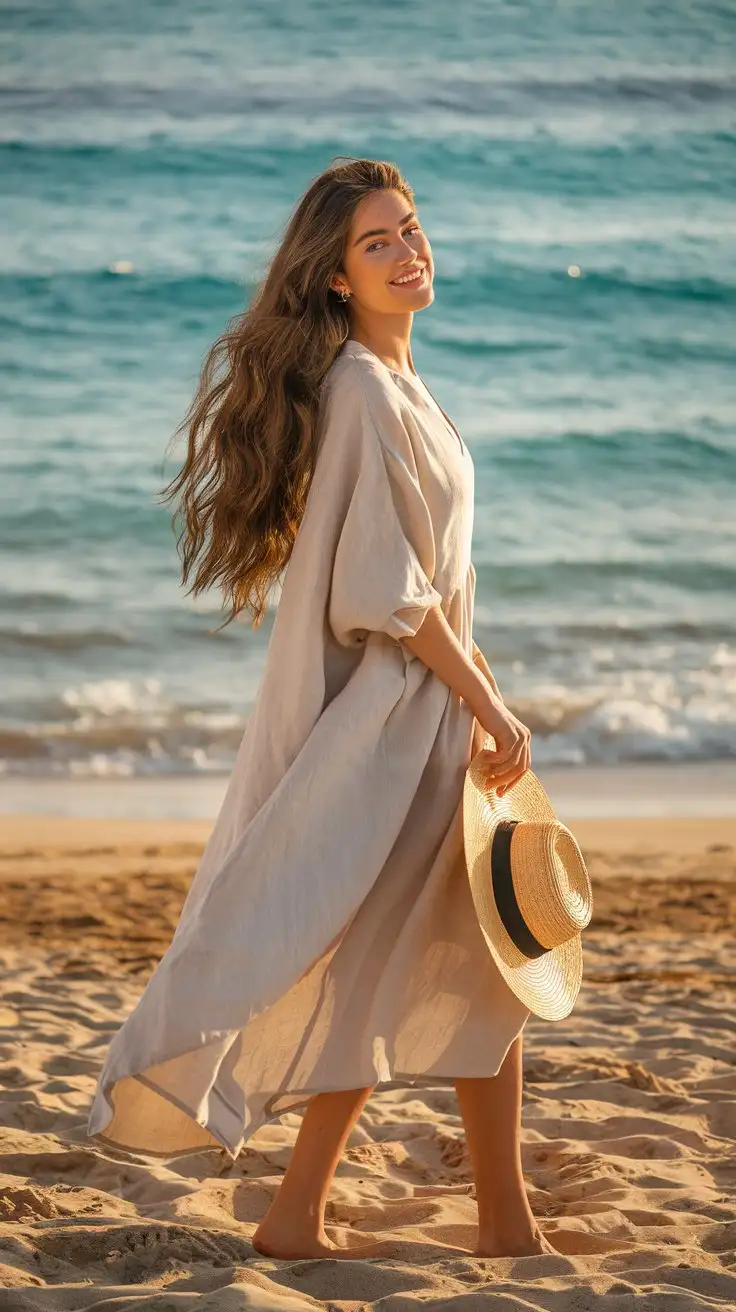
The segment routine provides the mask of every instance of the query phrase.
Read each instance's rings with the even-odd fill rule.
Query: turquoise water
[[[262,669],[272,618],[255,634],[242,621],[215,636],[220,597],[185,598],[168,513],[155,494],[176,467],[164,449],[188,403],[207,345],[248,299],[300,193],[336,153],[391,158],[411,181],[436,264],[436,300],[414,320],[415,364],[465,436],[476,466],[477,635],[507,699],[532,728],[535,764],[726,758],[736,755],[736,328],[736,6],[709,4],[376,3],[366,6],[175,1],[138,6],[90,1],[62,6],[40,2],[5,10],[6,52],[0,99],[0,416],[3,466],[0,553],[0,756],[8,773],[89,775],[219,771],[231,766]]]

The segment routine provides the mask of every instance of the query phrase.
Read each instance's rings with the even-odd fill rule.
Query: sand
[[[733,940],[736,819],[570,820],[588,861],[595,893],[595,920],[585,936],[586,982],[571,1017],[554,1025],[532,1018],[526,1028],[523,1159],[531,1206],[558,1255],[496,1260],[474,1258],[476,1208],[461,1122],[452,1090],[396,1090],[373,1094],[350,1140],[328,1201],[328,1233],[346,1246],[374,1235],[394,1242],[394,1256],[362,1260],[272,1261],[255,1252],[249,1239],[280,1183],[301,1118],[295,1112],[257,1131],[234,1163],[219,1149],[168,1164],[104,1147],[86,1138],[87,1112],[105,1048],[167,945],[210,825],[206,820],[131,821],[0,815],[0,912],[3,928],[0,1028],[0,1309],[201,1310],[336,1308],[435,1308],[460,1299],[464,1308],[621,1312],[632,1307],[668,1312],[736,1306],[736,1023]]]

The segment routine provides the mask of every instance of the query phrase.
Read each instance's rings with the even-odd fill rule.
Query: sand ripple
[[[169,938],[197,858],[197,843],[170,841],[86,842],[81,821],[70,844],[69,829],[40,845],[6,843],[0,866],[5,938],[0,1039],[0,1310],[211,1310],[331,1308],[433,1308],[460,1297],[513,1312],[542,1310],[682,1312],[736,1306],[736,1066],[733,951],[728,930],[736,878],[736,849],[721,842],[716,850],[615,851],[593,844],[586,850],[596,890],[597,922],[586,938],[586,982],[574,1015],[556,1026],[532,1020],[526,1029],[523,1161],[531,1205],[557,1255],[495,1260],[474,1258],[476,1207],[463,1130],[452,1091],[404,1089],[374,1094],[352,1135],[329,1198],[328,1232],[346,1246],[376,1235],[395,1243],[394,1258],[278,1262],[257,1254],[249,1240],[280,1182],[301,1120],[295,1112],[257,1131],[233,1164],[224,1152],[208,1151],[171,1165],[98,1146],[85,1138],[87,1112],[104,1051]]]

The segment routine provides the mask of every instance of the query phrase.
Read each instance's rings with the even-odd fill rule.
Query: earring
[[[347,289],[343,289],[338,292],[339,297],[344,303],[348,300],[351,293]]]

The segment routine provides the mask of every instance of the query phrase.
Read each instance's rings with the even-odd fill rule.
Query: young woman
[[[391,163],[360,159],[334,163],[313,182],[297,206],[256,299],[212,349],[186,421],[187,459],[164,497],[181,497],[184,580],[197,592],[217,582],[230,600],[229,620],[246,608],[259,626],[271,586],[284,578],[261,683],[219,816],[191,886],[173,941],[108,1051],[89,1119],[89,1134],[134,1151],[171,1156],[222,1144],[233,1158],[257,1127],[296,1107],[305,1110],[288,1171],[252,1242],[264,1254],[285,1258],[382,1253],[385,1243],[346,1247],[338,1227],[324,1227],[326,1196],[349,1135],[374,1087],[448,1086],[456,1089],[476,1185],[479,1219],[477,1255],[510,1255],[553,1251],[540,1233],[527,1202],[520,1157],[521,1031],[529,1014],[493,965],[474,912],[463,855],[462,787],[469,760],[483,750],[490,789],[508,790],[530,766],[530,731],[510,712],[472,635],[475,571],[470,557],[475,471],[469,450],[415,370],[409,342],[414,313],[433,304],[434,259],[408,184]]]

